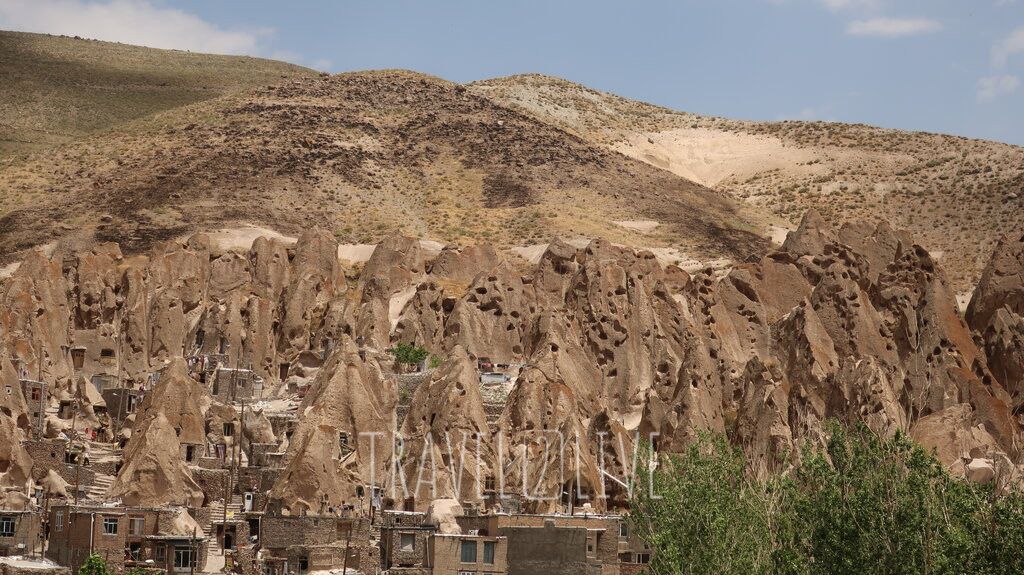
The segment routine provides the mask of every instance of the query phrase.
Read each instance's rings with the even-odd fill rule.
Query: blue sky
[[[956,134],[1024,144],[1024,0],[891,0],[521,1],[325,1],[298,2],[197,0],[0,0],[0,28],[71,34],[154,46],[275,57],[334,72],[380,68],[410,68],[460,82],[526,72],[539,72],[563,77],[596,88],[690,112],[748,119],[823,119]]]

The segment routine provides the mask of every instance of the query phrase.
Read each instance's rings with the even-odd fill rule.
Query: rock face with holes
[[[312,228],[294,243],[261,237],[247,250],[220,248],[202,234],[127,260],[110,244],[79,255],[35,254],[0,285],[0,341],[7,356],[55,384],[56,394],[69,392],[76,368],[65,352],[87,335],[115,346],[120,375],[134,386],[159,369],[164,374],[135,420],[128,454],[139,461],[130,472],[166,477],[167,491],[129,495],[142,500],[189,497],[192,485],[178,455],[149,438],[172,429],[176,446],[226,442],[221,427],[236,417],[189,377],[182,356],[220,353],[232,365],[251,365],[279,398],[308,383],[293,436],[279,436],[263,414],[247,413],[243,441],[286,445],[285,468],[270,495],[271,506],[293,513],[316,513],[359,502],[364,485],[405,479],[420,510],[437,496],[481,503],[480,483],[531,488],[526,511],[553,511],[586,499],[597,510],[625,503],[621,479],[628,476],[640,441],[654,441],[661,450],[681,450],[699,431],[723,432],[747,450],[755,470],[763,474],[827,439],[829,421],[861,422],[879,434],[910,433],[957,473],[977,476],[977,460],[1008,470],[1021,461],[1016,439],[1021,433],[1024,250],[1020,239],[1004,239],[979,285],[964,321],[938,262],[910,238],[886,224],[857,223],[836,228],[811,211],[781,248],[734,266],[721,276],[709,269],[692,273],[659,262],[652,253],[594,240],[580,248],[554,238],[533,265],[489,246],[447,247],[393,234],[379,245],[363,267],[344,264],[332,235]],[[398,367],[386,350],[399,342],[427,348],[436,369],[406,395],[408,412],[399,420]],[[497,403],[482,396],[480,363],[513,365],[515,375]],[[18,428],[23,407],[12,394],[4,412]],[[395,432],[407,438],[397,458],[392,446]],[[13,363],[3,364],[4,380],[16,380]],[[129,494],[132,482],[121,478],[117,493]],[[421,493],[420,477],[436,487]]]
[[[1004,238],[999,243],[991,260],[985,269],[966,312],[966,317],[969,325],[981,339],[993,375],[1009,392],[1014,413],[1019,413],[1024,405],[1024,235]]]
[[[397,390],[393,379],[385,377],[378,362],[359,350],[350,338],[343,337],[340,344],[317,374],[310,390],[299,409],[299,423],[291,439],[287,454],[288,463],[270,492],[271,504],[277,509],[294,514],[307,513],[320,514],[349,505],[359,505],[361,488],[373,478],[383,478],[388,467],[396,425]]]
[[[155,387],[146,397],[139,408],[125,450],[124,463],[110,489],[109,495],[131,505],[156,506],[186,502],[192,505],[202,505],[203,494],[194,480],[183,456],[184,446],[205,450],[207,444],[205,419],[212,402],[207,391],[189,377],[184,360],[177,357],[164,371]]]
[[[418,387],[412,397],[411,407],[400,428],[405,453],[412,456],[395,473],[401,473],[411,486],[411,494],[420,510],[426,510],[427,505],[433,498],[450,498],[458,501],[480,503],[488,477],[495,477],[496,462],[480,389],[477,367],[463,348],[457,346],[451,351],[449,359],[425,382]]]

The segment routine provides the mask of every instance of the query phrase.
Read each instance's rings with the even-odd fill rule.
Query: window
[[[109,348],[105,348],[101,350],[101,355],[100,353],[101,358],[114,358],[115,356],[115,351]]]
[[[492,541],[484,542],[483,562],[487,564],[493,564],[495,561],[495,551],[496,543]]]
[[[619,536],[623,538],[628,537],[629,533],[628,524],[625,520],[621,520],[619,526]]]
[[[118,518],[114,517],[104,517],[103,522],[103,533],[106,535],[116,535],[118,532],[118,526],[119,522]]]
[[[63,510],[59,510],[55,512],[55,530],[62,531],[63,527],[64,514]]]
[[[229,437],[233,436],[233,430],[234,430],[232,422],[225,422],[223,425],[223,434],[225,437]]]
[[[477,545],[476,541],[463,540],[461,543],[461,551],[460,562],[465,563],[477,563]]]
[[[185,458],[186,462],[193,462],[195,455],[195,449],[193,445],[187,445],[185,449]]]
[[[189,547],[176,546],[174,550],[174,569],[189,569],[192,565],[193,556],[192,555],[192,549]]]
[[[15,534],[15,518],[12,516],[2,516],[0,519],[0,537],[13,537]]]
[[[493,475],[489,475],[485,478],[484,491],[495,491],[496,485],[496,480]]]
[[[131,543],[128,549],[129,555],[133,561],[140,561],[141,557],[141,551],[142,547],[141,543]]]
[[[138,536],[142,535],[144,531],[145,521],[144,517],[131,517],[129,521],[129,534],[132,535]]]
[[[166,546],[159,544],[154,548],[154,556],[155,561],[162,563],[166,560]]]
[[[636,556],[636,563],[641,564],[646,564],[650,563],[651,555],[650,553],[638,553]]]
[[[76,348],[71,350],[71,354],[74,370],[80,370],[84,367],[85,351],[87,351],[83,348]]]
[[[400,549],[403,553],[414,552],[415,550],[415,535],[410,533],[401,533],[400,536]]]
[[[30,395],[32,400],[37,401],[39,400],[41,395],[40,393],[40,389],[37,387],[33,387],[32,386]]]

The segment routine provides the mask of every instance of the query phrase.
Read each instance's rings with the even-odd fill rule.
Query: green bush
[[[100,555],[92,553],[81,566],[76,574],[81,575],[113,575],[113,571],[109,567],[105,560]]]
[[[655,574],[782,574],[786,575],[907,574],[980,574],[999,575],[1024,572],[1024,498],[1018,493],[999,493],[994,487],[954,479],[935,458],[902,434],[886,440],[859,426],[849,430],[832,423],[824,450],[805,449],[789,470],[759,480],[749,473],[742,452],[719,436],[703,435],[681,454],[663,457],[653,476],[641,467],[638,485],[646,487],[651,480],[654,488],[634,491],[632,520],[638,532],[655,550],[649,570]]]
[[[404,364],[417,365],[424,361],[428,357],[428,352],[425,348],[418,347],[412,344],[400,343],[388,350],[395,358],[398,363]]]

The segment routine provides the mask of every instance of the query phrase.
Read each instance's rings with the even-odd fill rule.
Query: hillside
[[[0,253],[7,254],[57,240],[86,246],[96,241],[118,241],[124,250],[139,251],[158,241],[196,230],[256,224],[293,236],[314,225],[328,229],[343,243],[375,243],[393,230],[444,242],[490,241],[505,247],[545,243],[555,234],[570,239],[602,236],[617,242],[663,248],[678,258],[742,259],[767,247],[756,221],[730,198],[681,177],[581,139],[561,129],[469,93],[463,86],[413,72],[379,71],[297,79],[166,111],[7,166],[0,174]]]
[[[0,114],[0,159],[15,153],[38,151],[157,112],[217,97],[233,91],[279,82],[285,78],[313,75],[314,71],[282,62],[249,57],[211,55],[172,50],[160,50],[122,44],[48,35],[0,31]]]
[[[958,290],[966,291],[977,278],[1000,236],[1024,228],[1024,148],[998,143],[950,136],[827,122],[746,122],[679,112],[601,92],[560,79],[538,75],[522,75],[469,84],[468,90],[567,130],[587,140],[729,194],[737,200],[758,209],[778,227],[792,229],[806,209],[813,208],[835,222],[886,219],[914,234],[929,250],[943,258],[944,265]]]

